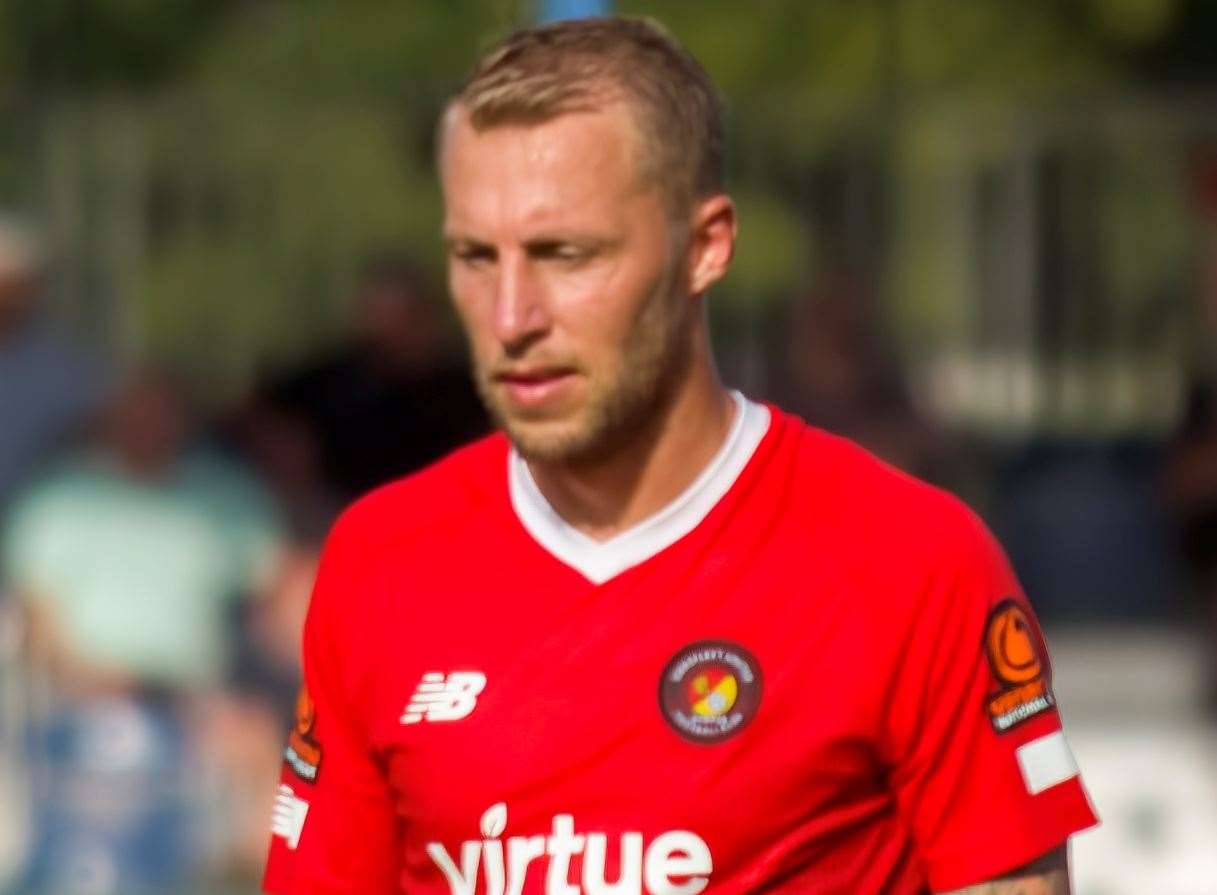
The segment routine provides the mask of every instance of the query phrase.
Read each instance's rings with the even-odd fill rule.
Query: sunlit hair
[[[724,178],[724,132],[721,102],[709,77],[701,65],[656,22],[643,18],[589,18],[559,22],[517,31],[481,57],[449,106],[460,106],[475,129],[481,130],[503,124],[540,123],[570,112],[593,110],[617,99],[625,100],[633,112],[641,139],[639,169],[644,181],[661,187],[672,215],[683,219],[696,199],[722,191]]]

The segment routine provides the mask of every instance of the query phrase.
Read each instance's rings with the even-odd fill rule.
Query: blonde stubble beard
[[[617,370],[611,382],[593,382],[585,405],[576,412],[578,423],[574,430],[556,434],[532,433],[525,421],[518,424],[503,407],[489,370],[475,363],[474,379],[482,400],[494,421],[506,434],[519,454],[528,462],[573,467],[596,464],[643,439],[663,420],[666,408],[670,406],[690,372],[697,303],[685,295],[675,263],[631,330],[621,353],[622,367]],[[673,314],[666,308],[681,300],[680,310]],[[683,260],[683,252],[674,252],[674,258]]]

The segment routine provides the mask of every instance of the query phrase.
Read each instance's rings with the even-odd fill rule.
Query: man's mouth
[[[562,396],[573,383],[577,373],[569,367],[536,367],[497,372],[493,379],[503,387],[511,403],[524,407],[531,407],[543,405]]]

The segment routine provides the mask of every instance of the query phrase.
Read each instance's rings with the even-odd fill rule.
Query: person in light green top
[[[217,458],[182,453],[185,430],[180,401],[165,378],[146,372],[132,378],[116,402],[96,450],[70,461],[19,499],[4,531],[2,558],[7,587],[29,606],[36,652],[69,690],[153,688],[175,692],[205,689],[220,682],[228,661],[230,602],[253,591],[270,563],[278,541],[278,529],[271,503],[255,480]]]

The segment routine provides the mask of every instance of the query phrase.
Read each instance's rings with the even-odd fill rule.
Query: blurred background
[[[736,269],[710,302],[720,361],[728,381],[839,432],[971,501],[1000,535],[1045,623],[1067,728],[1105,826],[1073,842],[1079,895],[1217,894],[1217,53],[1217,5],[1209,0],[675,0],[608,3],[447,0],[5,0],[0,6],[0,892],[243,894],[257,889],[280,753],[298,681],[297,643],[321,536],[345,501],[485,430],[444,293],[431,134],[437,111],[477,53],[515,25],[594,7],[657,16],[702,60],[729,100],[732,186],[743,222]]]

